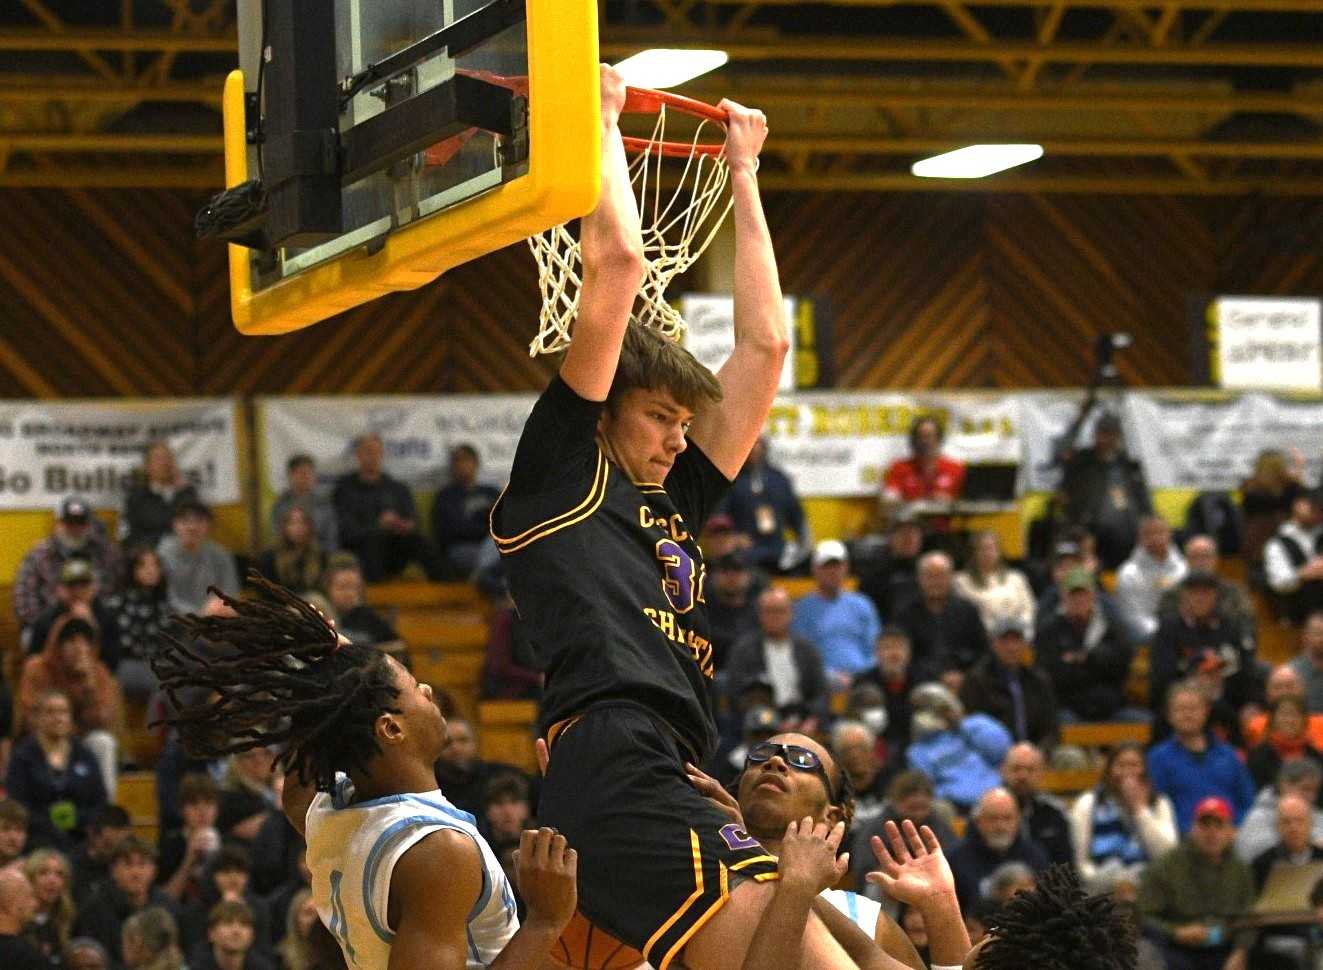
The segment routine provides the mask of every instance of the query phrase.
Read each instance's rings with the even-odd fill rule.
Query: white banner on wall
[[[530,394],[517,395],[462,395],[268,398],[260,400],[265,429],[264,458],[266,481],[276,493],[284,488],[287,459],[296,454],[307,453],[317,461],[319,476],[325,480],[355,468],[352,440],[369,430],[382,435],[387,471],[417,489],[434,490],[447,481],[449,450],[460,443],[470,443],[479,453],[481,480],[503,485],[510,469],[520,434],[536,397]]]
[[[1211,309],[1216,324],[1215,359],[1218,382],[1224,388],[1257,389],[1283,389],[1317,391],[1323,386],[1323,366],[1320,359],[1323,342],[1323,301],[1312,299],[1226,296],[1215,300]]]
[[[119,509],[134,472],[141,468],[146,445],[160,438],[170,442],[184,476],[197,486],[203,500],[211,504],[237,503],[241,498],[237,461],[236,406],[231,399],[167,399],[163,400],[89,401],[66,403],[31,401],[0,401],[0,509],[51,509],[66,495],[81,495],[96,508]]]
[[[730,295],[686,294],[680,298],[680,312],[687,325],[685,346],[698,360],[715,373],[729,357],[734,347],[734,298]],[[795,363],[795,348],[797,300],[793,297],[784,297],[787,330],[790,340],[790,348],[785,360],[779,384],[780,392],[792,392],[796,386]]]

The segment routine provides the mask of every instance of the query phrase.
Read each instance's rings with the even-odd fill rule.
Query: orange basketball
[[[594,925],[577,911],[551,950],[552,962],[572,970],[631,970],[644,962],[643,955]]]

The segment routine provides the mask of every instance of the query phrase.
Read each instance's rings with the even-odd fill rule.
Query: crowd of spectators
[[[962,533],[952,512],[966,478],[964,465],[942,453],[943,425],[926,416],[911,427],[912,454],[887,470],[879,499],[881,527],[868,535],[814,538],[792,481],[761,442],[702,535],[720,747],[707,770],[729,784],[759,742],[791,729],[824,739],[848,781],[854,802],[850,842],[857,890],[889,906],[863,877],[870,837],[903,818],[931,826],[946,850],[971,927],[1052,864],[1072,865],[1090,891],[1117,894],[1144,927],[1146,967],[1304,969],[1320,948],[1322,887],[1300,903],[1297,920],[1260,928],[1240,920],[1263,894],[1280,893],[1291,870],[1323,862],[1323,501],[1283,456],[1264,457],[1236,503],[1201,495],[1180,530],[1156,515],[1138,463],[1126,453],[1120,422],[1104,414],[1088,447],[1062,447],[1063,486],[1031,530],[1024,559],[1008,558],[999,532]],[[157,840],[146,840],[115,801],[125,714],[162,704],[145,651],[174,613],[213,610],[212,588],[238,596],[248,567],[314,601],[345,635],[408,660],[408,647],[388,618],[366,604],[366,585],[401,575],[474,582],[489,599],[490,635],[481,691],[489,699],[537,699],[544,677],[504,587],[485,525],[499,487],[481,479],[477,449],[457,446],[425,528],[408,485],[390,475],[381,438],[369,433],[353,443],[355,470],[324,483],[311,456],[294,456],[270,514],[271,545],[254,554],[225,548],[212,535],[213,517],[164,444],[153,445],[123,508],[117,540],[78,496],[62,501],[51,534],[25,555],[13,591],[23,653],[12,684],[0,691],[5,797],[0,803],[0,967],[299,970],[342,965],[312,907],[300,839],[280,813],[272,751],[256,750],[219,763],[196,762],[165,736],[157,770]],[[475,818],[505,865],[537,811],[537,779],[515,767],[482,759],[474,726],[450,710],[450,742],[435,771],[445,795]],[[1083,721],[1139,725],[1150,739],[1089,752],[1062,742],[1062,728]],[[1299,653],[1271,670],[1258,653],[1264,623],[1291,627]],[[1050,779],[1089,778],[1076,798],[1059,800]],[[892,909],[919,946],[922,918]]]

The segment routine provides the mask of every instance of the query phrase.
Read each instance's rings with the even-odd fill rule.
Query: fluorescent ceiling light
[[[728,54],[721,50],[691,49],[649,49],[629,57],[615,65],[627,84],[637,87],[663,89],[676,86],[722,66],[728,61]]]
[[[976,144],[919,161],[912,165],[911,171],[914,176],[938,178],[979,178],[1039,159],[1043,154],[1042,146],[1035,144]]]

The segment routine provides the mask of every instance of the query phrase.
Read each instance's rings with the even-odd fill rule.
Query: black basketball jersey
[[[599,702],[626,700],[643,705],[664,719],[699,760],[708,757],[716,743],[707,685],[713,675],[712,649],[704,600],[705,566],[695,538],[705,519],[731,483],[692,442],[677,458],[664,483],[635,483],[598,448],[595,435],[603,404],[582,399],[557,375],[537,402],[522,433],[509,484],[492,511],[492,533],[505,562],[512,596],[547,678],[540,714],[540,731]]]

